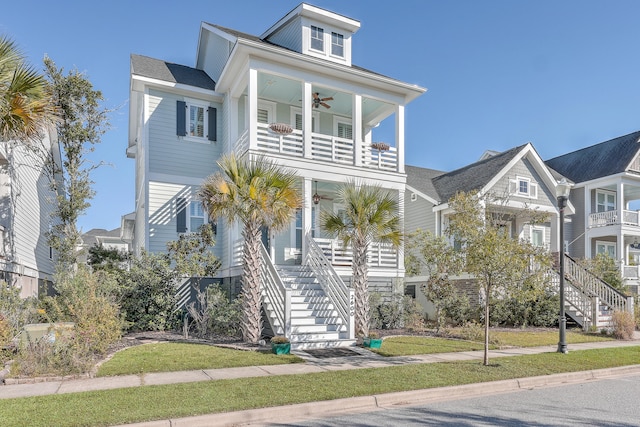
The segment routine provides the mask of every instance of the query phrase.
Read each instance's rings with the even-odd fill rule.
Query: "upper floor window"
[[[353,137],[352,127],[352,123],[347,119],[343,119],[338,117],[334,117],[334,125],[335,135],[340,138],[343,138],[351,140]]]
[[[177,227],[176,231],[179,233],[197,232],[200,227],[208,222],[208,218],[202,202],[198,200],[193,200],[189,201],[183,197],[176,198],[176,221]]]
[[[203,205],[200,201],[190,201],[189,224],[189,231],[193,232],[197,231],[200,227],[206,223],[206,217]]]
[[[608,211],[615,210],[616,206],[616,197],[615,193],[607,192],[602,192],[598,191],[596,194],[596,212],[604,212]]]
[[[315,50],[322,51],[324,52],[324,32],[323,28],[318,27],[311,25],[311,48]]]
[[[334,32],[332,32],[331,43],[331,54],[340,57],[344,57],[344,35]]]
[[[522,177],[516,177],[516,179],[510,181],[510,189],[509,193],[512,194],[524,197],[533,198],[537,198],[537,184],[533,182],[532,183],[530,178]]]
[[[196,100],[178,101],[177,106],[176,135],[191,138],[195,140],[206,139],[213,141],[217,141],[217,109],[209,106],[204,102],[200,102]]]

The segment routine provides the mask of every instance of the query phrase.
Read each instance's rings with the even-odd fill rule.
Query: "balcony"
[[[363,142],[360,152],[356,150],[353,140],[319,133],[312,133],[309,154],[305,156],[303,131],[294,129],[291,134],[283,135],[277,134],[270,131],[267,124],[259,123],[257,131],[258,136],[257,145],[257,151],[287,156],[297,158],[304,158],[331,163],[363,167],[369,169],[394,172],[398,171],[398,159],[396,147],[391,147],[387,150],[379,150],[372,148],[370,144]],[[247,128],[240,136],[236,142],[234,150],[238,156],[244,154],[250,147],[249,132]]]
[[[591,228],[601,227],[613,225],[627,225],[640,227],[640,212],[638,211],[622,210],[622,216],[618,215],[618,210],[611,210],[605,212],[593,213],[589,215],[588,227]]]

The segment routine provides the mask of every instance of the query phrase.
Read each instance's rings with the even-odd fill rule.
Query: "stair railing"
[[[262,303],[272,330],[277,335],[290,336],[291,328],[290,314],[291,312],[291,289],[287,288],[278,273],[264,245],[261,242],[260,247],[262,259],[261,268],[261,275],[262,287],[261,289]]]
[[[574,259],[565,254],[565,273],[567,278],[571,280],[572,284],[588,294],[599,297],[600,301],[614,311],[628,311],[633,313],[633,306],[629,303],[629,299],[623,294],[599,278],[588,270],[578,264]]]
[[[305,238],[307,247],[305,262],[313,271],[321,285],[326,295],[336,308],[343,323],[347,328],[348,338],[355,339],[355,325],[354,321],[355,301],[354,290],[348,287],[336,272],[331,263],[324,254],[322,250],[312,237],[308,233]]]
[[[566,280],[564,284],[565,288],[565,307],[569,307],[566,314],[573,318],[586,332],[591,325],[597,325],[597,311],[596,311],[591,297],[570,282]],[[560,273],[552,269],[549,273],[554,289],[559,289]],[[575,312],[575,316],[571,312],[571,311]]]

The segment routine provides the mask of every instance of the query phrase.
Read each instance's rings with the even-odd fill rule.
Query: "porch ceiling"
[[[259,98],[302,108],[302,82],[266,73],[258,73],[258,92]],[[352,94],[314,85],[311,92],[318,92],[321,99],[322,98],[332,97],[334,99],[326,102],[332,108],[328,109],[322,106],[318,107],[319,111],[348,117],[352,117]],[[370,125],[375,125],[384,118],[394,113],[395,109],[393,105],[375,99],[363,97],[362,104],[363,123]]]

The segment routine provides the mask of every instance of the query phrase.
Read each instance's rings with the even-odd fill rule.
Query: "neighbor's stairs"
[[[348,339],[348,332],[333,304],[326,295],[317,279],[309,267],[302,266],[278,266],[277,270],[286,287],[292,290],[291,301],[291,330],[289,338],[293,349],[304,349],[338,347],[355,345],[355,340]]]

